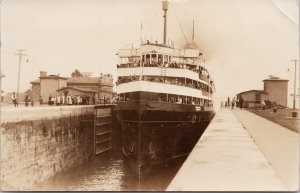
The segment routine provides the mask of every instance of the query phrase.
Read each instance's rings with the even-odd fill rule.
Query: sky
[[[38,78],[41,70],[46,71],[50,74],[59,74],[63,76],[69,76],[76,68],[82,72],[93,72],[93,76],[98,76],[102,73],[111,73],[116,78],[118,59],[116,55],[118,49],[134,46],[139,46],[141,38],[161,42],[163,21],[161,6],[161,0],[29,0],[1,0],[1,71],[5,76],[1,81],[1,89],[6,92],[17,91],[18,64],[19,58],[15,54],[17,49],[26,49],[27,56],[23,57],[21,62],[20,91],[24,91],[30,88],[30,82]],[[187,40],[191,40],[192,32],[192,21],[195,20],[195,39],[206,60],[205,65],[209,70],[215,82],[217,91],[215,95],[219,100],[234,96],[240,92],[255,89],[263,89],[263,80],[272,74],[289,80],[289,94],[293,92],[293,85],[294,67],[292,59],[299,59],[299,9],[297,0],[171,0],[168,15],[168,41],[175,41],[175,47],[179,48],[185,45]],[[293,99],[289,96],[289,103]]]

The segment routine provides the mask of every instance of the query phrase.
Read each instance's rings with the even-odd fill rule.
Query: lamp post
[[[18,97],[19,92],[20,78],[20,70],[21,66],[22,56],[26,56],[28,54],[24,53],[27,51],[23,49],[19,49],[15,51],[18,52],[14,54],[18,56],[19,56],[19,60],[18,71],[18,76],[17,91],[17,99]]]
[[[5,76],[6,75],[0,72],[0,83],[2,83],[2,78],[7,77]],[[1,90],[1,103],[3,103],[3,90],[2,90],[2,86],[1,86],[1,89],[0,89]],[[1,85],[3,85],[1,84]]]
[[[296,99],[296,71],[297,61],[299,60],[296,59],[294,59],[290,61],[294,62],[294,88],[293,103],[293,109],[295,109]]]

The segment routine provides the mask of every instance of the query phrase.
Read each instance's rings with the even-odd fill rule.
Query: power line
[[[22,56],[27,56],[26,52],[25,54],[26,50],[24,49],[17,49],[16,51],[18,52],[14,54],[18,56],[19,56],[19,62],[18,71],[18,75],[17,90],[17,99],[18,97],[19,92],[20,78],[20,72],[21,64]]]
[[[147,36],[149,32],[152,28],[152,26],[154,23],[154,21],[156,18],[160,9],[160,5],[158,6],[157,6],[154,17],[153,17],[149,27],[145,35],[146,36]]]
[[[184,32],[180,22],[177,15],[175,8],[176,7],[171,4],[172,8],[173,6],[174,14],[178,23],[183,34],[187,44],[189,45],[189,42]]]

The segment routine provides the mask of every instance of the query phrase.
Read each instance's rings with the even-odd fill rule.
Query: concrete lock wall
[[[93,126],[94,110],[93,106],[79,106],[75,107],[61,107],[27,108],[22,108],[11,109],[6,111],[1,109],[1,190],[23,190],[37,182],[41,181],[56,174],[88,161],[94,157],[94,151],[93,147],[94,139],[94,130]]]

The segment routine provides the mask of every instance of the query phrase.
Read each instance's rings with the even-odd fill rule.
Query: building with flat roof
[[[260,107],[261,101],[263,100],[267,100],[268,98],[268,93],[262,90],[251,90],[243,92],[242,92],[237,95],[237,98],[240,99],[242,97],[244,101],[244,106],[247,107],[253,108],[254,107]]]
[[[244,101],[244,106],[247,107],[260,107],[262,101],[268,101],[272,103],[275,103],[282,106],[287,107],[288,86],[288,80],[282,79],[279,78],[279,77],[271,76],[267,79],[263,80],[264,84],[264,90],[251,90],[242,92],[236,95],[238,99],[242,97]]]

